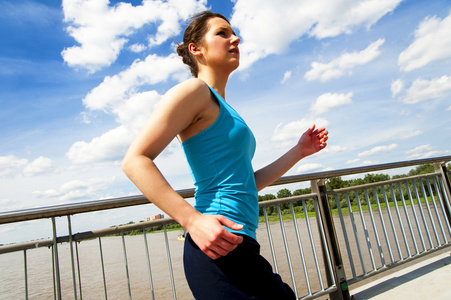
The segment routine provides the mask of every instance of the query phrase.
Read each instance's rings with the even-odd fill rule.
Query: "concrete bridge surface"
[[[387,271],[366,280],[360,285],[356,283],[349,288],[354,300],[362,300],[366,299],[377,300],[414,300],[418,299],[451,300],[451,249],[448,247],[435,253],[416,260],[392,270]]]

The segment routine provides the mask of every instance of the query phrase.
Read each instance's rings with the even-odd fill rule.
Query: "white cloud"
[[[341,152],[347,151],[349,149],[346,147],[341,146],[337,145],[328,145],[322,152],[336,153]]]
[[[406,133],[401,135],[400,138],[406,140],[404,139],[409,139],[416,136],[423,134],[423,131],[421,130],[418,130],[409,132]]]
[[[337,94],[327,93],[320,96],[317,99],[311,106],[310,110],[317,114],[320,114],[328,111],[332,109],[352,103],[352,98],[353,94],[351,91],[350,93],[344,94]]]
[[[13,155],[9,155],[7,156],[0,156],[0,178],[5,177],[13,176],[17,174],[21,171],[23,167],[25,167],[29,160],[25,159],[20,159]]]
[[[422,67],[434,61],[442,60],[451,58],[451,36],[450,32],[451,26],[451,13],[445,19],[441,19],[435,16],[433,17],[428,17],[422,22],[419,25],[415,32],[415,40],[410,46],[399,55],[398,64],[401,70],[408,72]]]
[[[144,123],[161,97],[156,91],[151,91],[140,92],[140,88],[145,85],[153,85],[165,81],[171,77],[177,80],[186,79],[189,73],[186,68],[174,53],[165,58],[154,55],[150,55],[143,61],[137,60],[127,69],[114,76],[107,76],[101,84],[92,90],[83,100],[84,105],[90,110],[100,110],[115,115],[119,126],[88,142],[84,141],[79,141],[73,144],[66,155],[74,163],[80,164],[122,159],[126,150],[139,129]]]
[[[78,141],[71,146],[66,155],[73,163],[78,164],[112,161],[116,161],[122,159],[136,133],[132,132],[123,125],[109,131],[98,137],[92,139],[89,143],[84,141]]]
[[[142,44],[137,44],[139,43],[135,44],[134,44],[129,47],[130,51],[137,53],[144,51],[146,48],[146,46]]]
[[[443,77],[436,78],[429,80],[418,79],[413,82],[410,88],[407,89],[404,94],[400,97],[401,101],[407,104],[413,104],[424,101],[443,97],[451,91],[451,76],[441,76]]]
[[[360,27],[364,27],[368,29],[378,21],[382,17],[387,14],[392,12],[403,0],[384,0],[386,1],[374,0],[350,1],[344,0],[340,1],[328,0],[316,1],[313,3],[318,3],[314,9],[317,13],[318,19],[311,30],[310,35],[319,38],[333,37],[343,33],[350,34],[354,30]],[[304,1],[305,5],[311,5],[312,1]]]
[[[370,156],[390,151],[398,147],[398,145],[396,144],[390,144],[392,145],[382,146],[378,146],[366,151],[362,152],[358,154],[358,157],[361,157]]]
[[[155,106],[161,98],[162,96],[155,91],[148,91],[146,92],[138,93],[133,95],[128,99],[122,102],[117,104],[112,110],[113,114],[117,115],[117,122],[130,129],[135,135],[149,117]]]
[[[40,157],[36,159],[25,167],[23,171],[24,175],[27,176],[32,176],[44,173],[51,169],[53,165],[53,163],[51,159],[41,156]]]
[[[108,1],[100,0],[64,0],[62,4],[64,16],[64,21],[67,25],[66,31],[81,45],[65,48],[61,54],[69,66],[82,68],[91,72],[95,72],[113,63],[117,58],[124,46],[128,41],[128,37],[145,24],[153,23],[158,25],[157,31],[147,39],[150,46],[159,45],[172,36],[179,34],[181,30],[181,24],[191,15],[205,8],[205,1],[187,0],[170,0],[166,2],[158,1],[143,1],[142,5],[133,6],[129,3],[120,2],[112,7]]]
[[[345,163],[348,164],[354,164],[360,161],[360,159],[358,158],[350,160],[349,160]]]
[[[411,153],[416,153],[420,152],[429,151],[433,149],[434,147],[430,146],[432,145],[427,144],[426,145],[418,146],[415,148],[406,152],[406,153],[410,154]]]
[[[313,124],[315,124],[317,128],[322,126],[326,127],[328,125],[328,121],[324,119],[320,118],[314,119],[303,119],[296,121],[291,122],[285,125],[283,123],[279,123],[276,127],[273,135],[270,140],[277,142],[280,142],[279,146],[284,147],[294,142],[299,139],[302,134]]]
[[[241,69],[246,69],[256,61],[271,54],[279,54],[286,50],[289,44],[306,34],[319,39],[336,36],[344,33],[349,34],[361,27],[369,28],[385,15],[393,11],[402,0],[387,0],[382,2],[378,0],[351,1],[347,0],[300,1],[296,0],[236,0],[233,15],[231,19],[232,26],[238,28],[243,42],[241,46]]]
[[[143,61],[137,60],[127,69],[114,76],[106,76],[101,84],[89,92],[83,100],[84,105],[89,109],[94,110],[102,110],[111,112],[116,106],[137,93],[139,88],[144,85],[153,85],[164,81],[171,77],[176,78],[188,77],[188,72],[178,55],[172,54],[167,57],[162,57],[155,55],[150,55]]]
[[[303,173],[314,170],[317,170],[323,167],[323,165],[316,163],[306,163],[308,164],[303,164],[298,167],[297,169],[297,173]]]
[[[360,164],[363,166],[366,166],[380,164],[380,161],[372,161],[366,160],[368,161],[364,161]]]
[[[69,182],[64,183],[57,189],[51,189],[44,191],[37,191],[33,192],[33,195],[39,198],[56,198],[60,201],[69,201],[74,200],[91,198],[96,196],[96,192],[101,191],[107,189],[109,185],[116,181],[115,176],[110,178],[93,178],[85,181],[79,180],[73,180]]]
[[[281,79],[281,84],[283,84],[291,78],[292,74],[292,72],[290,71],[286,71],[288,72],[285,72],[282,81]]]
[[[446,150],[442,151],[438,150],[435,150],[437,147],[428,144],[420,146],[406,152],[406,153],[411,155],[407,157],[409,158],[407,159],[419,159],[437,156],[444,155],[448,154],[451,151]]]
[[[396,79],[398,80],[393,81],[391,85],[391,87],[392,97],[394,98],[400,93],[403,91],[404,91],[404,82],[400,79]]]
[[[344,53],[339,57],[327,63],[313,62],[311,65],[312,69],[305,74],[304,78],[308,80],[313,80],[318,79],[323,82],[328,81],[328,80],[341,77],[346,74],[352,74],[352,69],[357,66],[366,64],[377,58],[381,53],[379,49],[381,45],[383,45],[385,41],[384,39],[380,39],[371,44],[365,49],[359,52],[355,51],[350,53]]]

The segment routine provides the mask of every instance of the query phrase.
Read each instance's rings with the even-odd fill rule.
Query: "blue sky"
[[[191,75],[175,54],[173,37],[180,41],[186,19],[195,12],[208,8],[229,17],[234,28],[241,38],[241,67],[230,77],[225,99],[238,110],[254,132],[258,142],[254,163],[255,169],[265,165],[285,152],[311,123],[327,127],[331,133],[326,151],[299,162],[288,175],[374,164],[450,155],[451,121],[451,5],[448,1],[370,0],[362,1],[340,0],[302,1],[293,0],[177,1],[42,1],[2,0],[0,14],[0,126],[0,212],[140,194],[120,170],[120,162],[135,134],[167,89]],[[191,177],[179,145],[174,141],[156,161],[160,168],[175,190],[193,187]],[[96,224],[99,228],[132,220],[139,221],[157,212],[152,208],[104,214]],[[13,241],[19,231],[33,232],[27,224],[0,227],[1,243]],[[78,217],[81,223],[93,217],[87,215]],[[81,225],[73,231],[87,230]]]

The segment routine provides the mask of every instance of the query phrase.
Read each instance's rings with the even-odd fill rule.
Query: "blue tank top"
[[[213,89],[209,87],[219,103],[220,111],[219,115],[213,124],[203,131],[183,142],[182,146],[189,165],[196,189],[195,196],[195,208],[203,214],[222,215],[237,223],[245,226],[241,231],[236,231],[226,228],[232,232],[241,233],[256,239],[256,231],[259,219],[258,197],[253,168],[251,162],[255,151],[256,141],[250,129],[236,111]]]

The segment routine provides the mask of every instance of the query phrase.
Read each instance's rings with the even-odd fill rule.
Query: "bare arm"
[[[209,88],[198,80],[193,79],[179,85],[172,89],[165,95],[156,109],[136,137],[126,154],[122,164],[123,171],[148,199],[167,214],[173,218],[189,231],[191,236],[201,250],[214,259],[224,255],[233,250],[241,242],[242,238],[227,231],[222,225],[238,230],[243,227],[221,216],[204,216],[198,212],[175,191],[169,185],[153,161],[175,137],[190,128],[202,115],[211,98]]]
[[[326,142],[328,138],[328,133],[324,127],[315,130],[315,125],[312,125],[301,137],[296,145],[274,162],[254,173],[257,187],[259,191],[271,184],[282,176],[303,158],[313,154],[325,148],[327,144]]]

